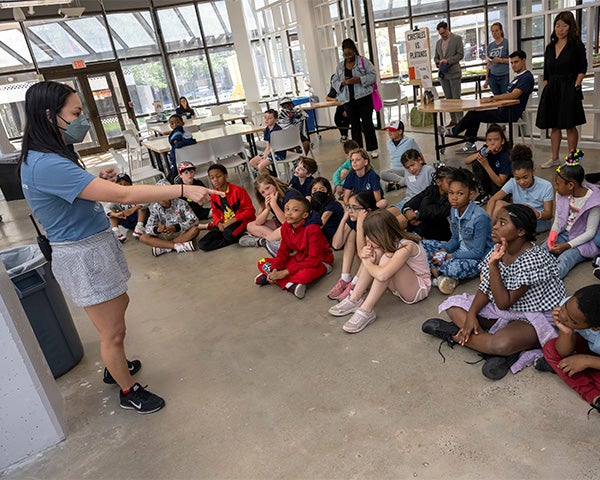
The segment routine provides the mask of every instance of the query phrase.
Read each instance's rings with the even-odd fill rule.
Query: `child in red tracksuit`
[[[285,206],[285,222],[281,228],[281,245],[275,258],[263,258],[258,263],[259,274],[255,277],[255,283],[261,286],[269,283],[278,285],[283,289],[292,293],[301,300],[304,296],[307,284],[331,271],[334,257],[329,244],[322,231],[319,216],[311,213],[309,201],[304,197],[296,196],[289,199]]]

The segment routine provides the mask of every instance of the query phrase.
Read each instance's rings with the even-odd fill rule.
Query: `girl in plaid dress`
[[[479,289],[475,295],[465,294],[451,297],[439,306],[439,311],[447,311],[452,324],[436,318],[428,320],[422,326],[423,331],[447,341],[451,346],[459,344],[483,353],[486,360],[481,372],[488,378],[499,379],[505,376],[510,368],[514,374],[531,363],[540,353],[540,347],[557,335],[551,316],[552,308],[565,297],[565,288],[559,277],[556,261],[549,252],[534,244],[536,225],[535,215],[529,207],[518,204],[511,204],[498,211],[494,220],[492,235],[495,245],[480,264],[481,278]]]

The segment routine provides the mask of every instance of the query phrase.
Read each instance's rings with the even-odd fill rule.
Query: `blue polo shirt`
[[[30,150],[26,161],[21,164],[21,179],[24,196],[31,209],[46,231],[48,239],[52,242],[60,242],[81,240],[107,229],[110,225],[101,203],[77,198],[80,193],[96,177],[70,160],[54,153],[44,153]]]

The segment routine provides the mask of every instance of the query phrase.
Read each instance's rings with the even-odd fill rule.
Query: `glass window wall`
[[[120,58],[128,58],[153,54],[158,54],[159,50],[154,29],[149,12],[145,11],[140,12],[114,13],[107,15],[109,25],[117,53]]]
[[[34,65],[23,34],[18,23],[4,23],[0,25],[0,72],[6,72],[32,69]]]
[[[202,40],[196,11],[193,5],[189,5],[171,8],[161,9],[157,11],[158,18],[161,26],[161,30],[166,46],[167,51],[179,51],[192,49],[202,46]]]

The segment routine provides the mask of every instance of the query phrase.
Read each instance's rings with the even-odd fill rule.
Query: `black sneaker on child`
[[[516,353],[508,356],[493,356],[488,358],[485,362],[482,368],[482,374],[486,377],[493,380],[500,380],[507,374],[511,366],[518,360],[520,353]]]
[[[142,366],[141,361],[137,360],[131,361],[127,360],[128,367],[130,375],[134,375],[139,372]],[[105,367],[104,371],[103,382],[107,384],[116,384],[116,382],[108,370]]]
[[[541,357],[537,357],[534,361],[534,368],[539,371],[544,372],[548,372],[556,374],[554,370],[543,356],[539,356]]]
[[[122,390],[120,390],[120,408],[136,410],[140,414],[149,414],[157,411],[164,407],[165,403],[164,399],[148,391],[138,383],[135,383],[128,393],[124,394]]]
[[[422,332],[438,337],[447,342],[449,346],[453,347],[457,342],[454,341],[452,337],[458,333],[460,329],[453,323],[447,322],[439,318],[432,318],[425,321],[422,326]]]

